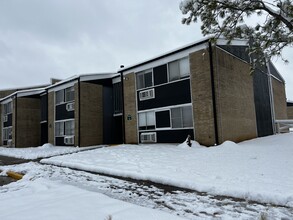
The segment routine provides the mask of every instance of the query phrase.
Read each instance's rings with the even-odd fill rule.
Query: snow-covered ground
[[[160,211],[146,208],[114,199],[100,193],[83,189],[78,187],[57,181],[53,181],[43,178],[39,178],[33,181],[27,180],[22,180],[21,183],[12,183],[5,187],[0,187],[0,219],[7,220],[13,220],[17,219],[26,220],[81,220],[79,219],[95,220],[99,219],[104,220],[138,220],[136,219],[147,220],[151,219],[164,220],[174,219],[178,220],[183,218]]]
[[[53,156],[66,154],[73,153],[85,150],[93,149],[95,148],[102,147],[104,146],[100,146],[82,147],[83,148],[75,147],[70,147],[54,146],[50,144],[44,144],[43,146],[27,148],[14,148],[0,147],[0,155],[13,157],[18,158],[27,159],[31,159],[44,158]]]
[[[36,201],[41,204],[48,203],[50,207],[54,197],[49,190],[39,191],[34,192],[37,194],[45,194],[46,198],[40,197],[44,199],[38,202],[38,198],[29,196],[22,192],[23,188],[32,187],[37,188],[36,184],[42,183],[45,178],[49,182],[56,181],[61,190],[57,193],[63,198],[55,197],[63,202],[58,203],[58,207],[54,207],[54,211],[58,214],[52,219],[75,219],[70,217],[76,213],[66,212],[66,218],[61,210],[67,210],[68,203],[64,203],[63,197],[67,197],[63,194],[69,194],[74,193],[75,188],[71,188],[72,192],[67,193],[67,185],[73,186],[90,192],[94,194],[101,193],[115,199],[121,200],[127,202],[152,209],[160,210],[172,214],[169,219],[173,219],[177,216],[193,220],[204,219],[237,219],[241,220],[254,219],[259,219],[261,214],[265,214],[268,220],[283,219],[293,219],[293,208],[273,206],[269,205],[237,200],[231,198],[209,195],[190,191],[164,187],[143,182],[137,182],[98,175],[83,171],[49,165],[43,165],[33,162],[23,164],[4,166],[0,166],[0,170],[4,170],[3,175],[8,169],[26,174],[22,180],[6,186],[0,187],[0,206],[4,205],[0,211],[0,219],[4,219],[8,216],[17,219],[21,219],[16,217],[17,212],[11,212],[12,209],[7,207],[15,207],[15,203],[14,199],[10,199],[6,200],[2,195],[17,196],[15,199],[22,200],[21,203],[25,203],[21,216],[31,216],[33,207]],[[36,205],[39,218],[39,212],[51,214],[45,205]],[[79,203],[86,204],[92,200],[85,197],[79,197]],[[98,206],[95,211],[99,214],[102,211],[103,207]],[[105,206],[105,210],[109,215],[114,213]],[[87,215],[86,210],[80,210],[86,219]],[[161,215],[157,213],[157,219],[161,219]],[[21,193],[10,194],[10,192],[19,192]]]
[[[135,179],[148,180],[159,183],[192,189],[202,192],[206,192],[212,195],[225,195],[257,201],[263,203],[270,203],[293,207],[293,133],[260,138],[236,144],[232,142],[226,142],[218,147],[207,148],[198,146],[190,148],[188,147],[163,144],[149,145],[123,145],[115,147],[104,148],[82,152],[70,155],[60,156],[41,160],[42,163],[58,165],[101,173],[133,178]]]

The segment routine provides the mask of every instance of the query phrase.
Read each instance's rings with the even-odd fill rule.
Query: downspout
[[[272,119],[272,123],[273,133],[276,134],[275,120],[275,116],[274,101],[273,90],[271,77],[271,73],[269,63],[269,62],[266,58],[266,64],[268,72],[267,71],[269,88],[270,103],[271,115]]]
[[[124,145],[125,143],[125,119],[124,112],[125,114],[124,99],[124,87],[123,76],[123,72],[120,72],[121,84],[121,92],[122,100],[121,98],[122,102],[122,139]]]
[[[81,97],[80,94],[81,89],[80,88],[80,76],[78,79],[78,145],[80,148],[80,142],[81,144],[80,138],[81,140],[80,131],[80,126],[81,128],[80,123],[81,119],[80,121],[81,112],[80,114],[81,110],[81,106],[80,102],[81,104],[80,97]]]
[[[215,90],[214,75],[214,71],[213,58],[213,54],[211,42],[209,41],[208,45],[209,47],[209,56],[210,64],[211,82],[212,93],[213,111],[214,124],[215,140],[215,145],[217,145],[219,144],[218,129],[217,117],[216,100]]]
[[[14,124],[15,128],[14,130],[15,132],[15,137],[14,144],[16,148],[17,146],[17,94],[15,94],[15,117],[14,115],[15,119],[15,126]],[[13,118],[13,115],[12,116]]]

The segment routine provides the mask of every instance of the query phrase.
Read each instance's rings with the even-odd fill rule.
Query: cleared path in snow
[[[50,165],[41,165],[33,162],[14,166],[13,170],[20,172],[27,172],[25,178],[30,178],[34,179],[41,178],[48,178],[52,180],[56,180],[82,188],[91,191],[99,192],[114,198],[142,206],[161,210],[190,219],[212,219],[216,218],[229,219],[257,219],[261,213],[267,213],[270,218],[275,219],[293,219],[293,209],[291,208],[272,206],[264,204],[254,203],[241,200],[237,200],[227,197],[212,196],[205,194],[201,194],[194,191],[188,191],[173,187],[166,187],[158,184],[154,185],[141,181],[132,181],[99,175],[83,171],[79,171],[67,168],[58,167]]]

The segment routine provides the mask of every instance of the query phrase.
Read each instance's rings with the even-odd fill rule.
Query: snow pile
[[[196,148],[200,148],[205,146],[200,145],[197,141],[191,140],[191,146],[188,145],[186,140],[185,142],[184,142],[178,145],[179,148],[191,148],[189,147]]]
[[[59,155],[68,154],[77,152],[85,150],[93,149],[102,147],[104,146],[100,146],[82,147],[83,148],[75,147],[54,146],[51,144],[44,144],[43,146],[26,148],[10,148],[0,147],[0,155],[18,158],[27,159],[33,159],[42,158]]]
[[[1,198],[0,203],[0,219],[11,220],[19,219],[24,220],[55,220],[59,219],[66,220],[81,220],[79,219],[96,220],[98,219],[105,220],[111,219],[108,217],[111,216],[113,220],[139,220],[137,219],[144,220],[154,219],[161,220],[167,220],[171,219],[178,220],[183,219],[181,218],[164,212],[146,208],[110,198],[102,194],[93,191],[89,191],[59,182],[55,182],[41,178],[33,181],[26,180],[16,183],[12,183],[0,189]]]
[[[237,144],[230,142],[226,142],[219,146],[207,148],[203,147],[190,148],[188,149],[166,144],[146,145],[139,146],[135,145],[123,145],[116,147],[104,148],[70,155],[60,156],[42,160],[41,162],[51,164],[66,166],[94,172],[102,173],[145,180],[181,187],[187,188],[216,195],[224,195],[247,199],[262,202],[266,202],[293,207],[293,134],[284,134],[255,139]]]

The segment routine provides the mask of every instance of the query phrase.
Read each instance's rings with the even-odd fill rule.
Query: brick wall
[[[288,119],[293,119],[293,106],[287,106],[287,113]]]
[[[80,137],[80,147],[94,145],[103,144],[103,86],[89,83],[81,82],[80,85]],[[75,118],[76,122],[75,125],[79,126],[78,125],[78,116],[79,108],[75,113]],[[78,127],[76,127],[75,131],[78,136]],[[76,95],[77,99],[78,100],[78,89]],[[77,100],[76,106],[78,106],[78,102]]]
[[[20,97],[22,98],[17,98],[17,114],[14,114],[16,119],[14,126],[16,131],[16,143],[15,147],[35,147],[40,145],[40,134],[41,136],[40,120],[41,116],[40,115],[40,99],[34,98],[26,98]]]
[[[215,134],[214,121],[212,96],[211,83],[210,62],[208,50],[200,50],[189,55],[190,63],[190,69],[191,87],[193,108],[194,128],[195,135],[195,139],[200,143],[207,146],[214,145],[216,141],[215,140]]]
[[[135,79],[135,73],[131,73],[126,75],[124,81],[123,80],[124,90],[124,106],[125,114],[124,112],[125,124],[125,143],[131,144],[135,144],[138,143],[137,125],[137,121],[136,100]],[[130,118],[127,116],[131,116]],[[131,117],[131,120],[127,120],[130,119]]]
[[[54,97],[55,95],[53,91],[48,93],[48,142],[54,145],[55,140],[54,139],[54,119],[55,121],[54,114],[55,114]]]
[[[275,118],[276,120],[281,119],[287,119],[287,106],[286,101],[285,86],[283,83],[273,78],[271,78],[272,80],[273,94],[274,106],[275,114]]]
[[[12,115],[12,146],[15,146],[16,142],[15,144],[16,140],[16,128],[15,123],[16,125],[16,119],[15,121],[16,117],[15,118],[16,114],[16,110],[17,106],[16,108],[17,99],[14,98],[12,101],[12,109],[13,107],[12,112],[13,112]]]
[[[219,141],[221,143],[227,140],[229,140],[237,142],[257,137],[257,130],[255,110],[253,84],[253,78],[250,74],[250,65],[244,62],[220,49],[216,48],[214,55],[215,83],[217,114]]]

